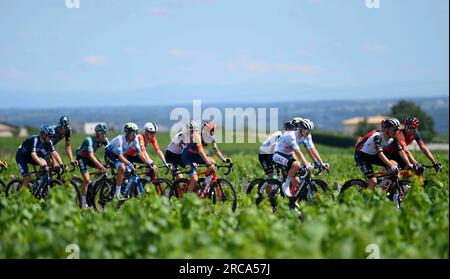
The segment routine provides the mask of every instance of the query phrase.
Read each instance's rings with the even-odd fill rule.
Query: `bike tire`
[[[14,195],[20,190],[22,186],[22,182],[24,182],[20,179],[12,179],[7,185],[5,189],[5,193],[6,197],[10,197]]]
[[[228,200],[231,199],[231,211],[234,213],[237,207],[237,198],[236,191],[234,186],[231,182],[226,179],[222,178],[218,179],[217,178],[217,182],[213,184],[209,191],[209,196],[214,205],[219,203],[219,202],[223,203]]]
[[[368,186],[367,182],[361,179],[352,179],[348,181],[344,183],[344,184],[340,190],[338,200],[340,203],[344,202],[344,192],[348,191],[348,189],[353,188],[357,188],[359,187],[358,191],[362,194],[362,191],[366,189]]]

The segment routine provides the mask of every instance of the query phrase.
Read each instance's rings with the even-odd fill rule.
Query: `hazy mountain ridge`
[[[37,127],[44,123],[55,123],[59,117],[64,114],[70,116],[75,128],[80,128],[84,122],[106,121],[111,127],[119,128],[126,122],[135,122],[141,125],[149,120],[167,128],[178,121],[170,121],[170,113],[176,106],[129,106],[125,107],[68,108],[34,109],[0,109],[0,120],[19,126],[32,126]],[[350,100],[323,101],[259,103],[246,102],[241,104],[231,103],[214,104],[206,101],[202,102],[202,110],[211,107],[217,107],[223,114],[225,108],[233,108],[240,107],[244,109],[249,107],[258,108],[278,108],[278,115],[279,123],[294,116],[300,116],[313,119],[317,126],[322,130],[337,131],[342,130],[342,120],[354,117],[365,117],[380,114],[388,114],[391,106],[396,103],[399,99],[377,100]],[[449,97],[431,97],[429,98],[409,98],[418,103],[435,121],[435,130],[442,135],[448,135],[449,116]],[[192,103],[181,106],[192,112]],[[267,109],[267,118],[271,117]]]

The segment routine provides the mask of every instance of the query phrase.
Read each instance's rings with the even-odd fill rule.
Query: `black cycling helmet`
[[[61,127],[65,128],[69,127],[70,123],[70,121],[68,117],[67,116],[64,116],[60,117],[60,118],[58,122],[58,126]]]
[[[137,125],[134,123],[130,123],[132,122],[125,124],[124,128],[124,132],[127,134],[131,134],[132,133],[137,134],[139,129]]]
[[[95,132],[101,132],[106,134],[107,130],[107,126],[103,123],[100,123],[96,125],[95,128]]]
[[[394,127],[398,128],[400,127],[400,123],[398,119],[394,118],[387,118],[381,121],[381,127],[385,128],[389,128]]]
[[[284,130],[292,130],[296,129],[296,125],[291,121],[288,121],[284,123]]]

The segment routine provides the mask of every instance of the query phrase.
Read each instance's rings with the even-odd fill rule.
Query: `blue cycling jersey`
[[[31,153],[34,152],[38,153],[40,155],[44,155],[51,152],[56,151],[52,142],[46,143],[42,141],[41,142],[40,136],[36,135],[31,136],[31,137],[26,139],[19,147],[17,153],[22,156],[25,157],[31,156]]]

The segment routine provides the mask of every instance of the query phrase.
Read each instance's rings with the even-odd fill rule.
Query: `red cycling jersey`
[[[142,152],[145,152],[146,150],[146,146],[150,143],[151,143],[156,153],[157,152],[160,150],[157,140],[156,136],[155,138],[154,136],[152,140],[148,140],[143,134],[139,134],[138,136],[137,134],[138,141],[141,148]],[[128,150],[124,153],[127,155],[132,156],[136,156],[137,153],[135,149],[134,148],[129,150]]]
[[[406,131],[405,129],[401,129],[397,132],[396,136],[398,141],[402,147],[405,147],[412,143],[415,139],[419,145],[424,142],[419,132],[416,129],[416,132],[410,136],[406,137]],[[383,149],[384,152],[389,153],[394,153],[398,152],[398,149],[396,145],[392,144]]]

